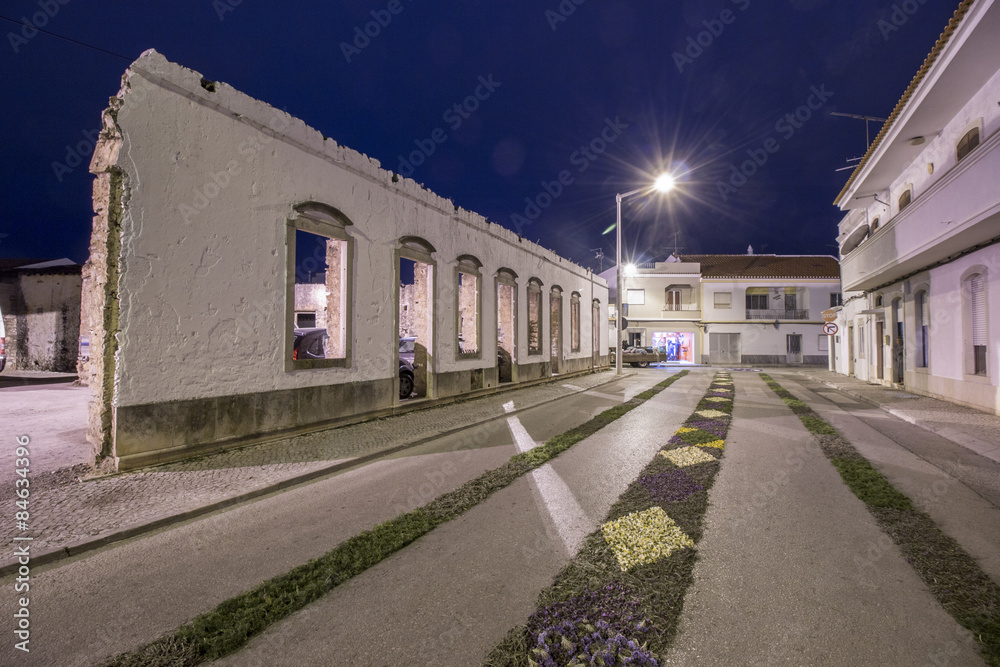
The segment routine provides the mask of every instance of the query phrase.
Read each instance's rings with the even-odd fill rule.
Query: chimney
[[[752,245],[749,245],[747,250],[747,254],[750,255],[754,255],[754,251],[753,250]]]

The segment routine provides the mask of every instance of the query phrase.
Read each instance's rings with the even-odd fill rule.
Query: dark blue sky
[[[151,0],[140,4],[46,0],[2,0],[0,14],[122,56],[127,60],[1,20],[0,68],[3,73],[0,257],[87,257],[91,219],[89,152],[108,98],[116,93],[127,64],[147,48],[291,113],[338,142],[380,160],[384,168],[408,173],[401,159],[415,156],[412,177],[437,193],[596,270],[593,248],[605,250],[605,269],[614,261],[614,233],[601,234],[614,224],[615,193],[637,188],[664,166],[684,174],[680,189],[667,197],[628,199],[623,229],[628,253],[637,248],[637,259],[663,259],[679,230],[682,253],[743,253],[750,243],[758,253],[834,254],[838,210],[831,204],[851,172],[835,170],[865,151],[865,122],[828,115],[832,111],[887,117],[959,3],[955,0],[838,0],[695,0],[658,4],[626,0],[468,0],[453,7],[422,0],[345,0],[333,3],[303,2],[277,8],[260,0]],[[741,165],[752,176],[732,178]]]

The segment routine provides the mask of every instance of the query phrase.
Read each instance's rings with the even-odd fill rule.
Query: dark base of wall
[[[114,439],[119,471],[125,471],[190,458],[275,437],[288,437],[307,432],[350,424],[453,400],[458,396],[492,393],[498,389],[497,368],[487,368],[440,374],[434,378],[438,398],[408,401],[401,405],[392,399],[395,386],[392,379],[355,383],[121,407],[116,408]],[[549,363],[518,366],[518,383],[506,383],[504,387],[514,388],[526,384],[550,380]],[[592,371],[588,363],[575,374]],[[604,363],[598,370],[607,369],[607,358],[603,358]]]

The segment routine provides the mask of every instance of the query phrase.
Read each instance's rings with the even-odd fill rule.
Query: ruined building
[[[148,51],[126,71],[121,89],[104,115],[102,133],[93,159],[95,216],[83,302],[90,339],[89,384],[93,392],[88,430],[97,455],[125,469],[183,457],[270,435],[393,413],[416,400],[400,389],[400,325],[413,338],[414,392],[430,401],[607,365],[607,326],[600,323],[609,299],[604,279],[389,171],[282,112]],[[313,325],[308,338],[294,333],[298,323]],[[401,284],[407,316],[401,323]]]

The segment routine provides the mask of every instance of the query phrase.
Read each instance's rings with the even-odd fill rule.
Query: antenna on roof
[[[594,249],[590,249],[591,252],[596,252],[595,258],[599,260],[600,264],[600,272],[603,272],[603,263],[604,253],[602,248],[598,248]]]
[[[830,112],[830,115],[845,117],[856,119],[865,120],[866,124],[866,149],[871,146],[869,126],[869,122],[874,121],[881,122],[885,122],[889,119],[885,118],[865,115],[852,114],[839,112]]]

